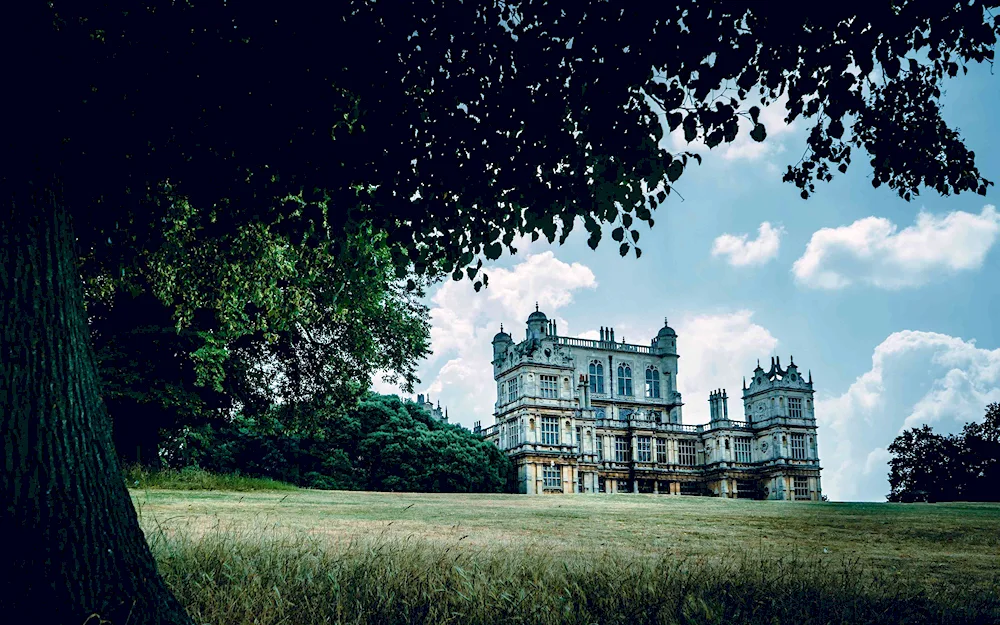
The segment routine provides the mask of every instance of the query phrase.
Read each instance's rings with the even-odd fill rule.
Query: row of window
[[[617,368],[617,392],[619,396],[633,396],[633,382],[631,365],[622,363]],[[589,365],[590,392],[597,394],[605,394],[604,373],[604,366],[602,362],[594,360]],[[652,365],[646,367],[644,395],[647,398],[660,398],[660,375],[658,369]]]
[[[561,466],[543,466],[542,473],[543,487],[561,489]],[[793,495],[795,500],[810,500],[808,478],[802,477],[793,477]],[[631,484],[626,480],[618,480],[618,491],[623,492],[630,492]],[[577,487],[578,492],[584,492],[584,474],[580,472]],[[602,477],[599,481],[599,492],[605,492],[605,481]],[[667,486],[664,490],[669,492],[669,485],[663,484]],[[686,490],[690,491],[693,489],[682,489],[682,493]],[[740,491],[745,490],[741,484]],[[693,487],[692,483],[685,486]],[[748,493],[751,489],[746,489]]]
[[[514,377],[504,382],[498,383],[498,397],[503,398],[506,390],[507,401],[512,402],[520,397],[521,390],[518,378]],[[557,376],[547,375],[540,375],[540,384],[541,396],[544,398],[558,398],[559,396]]]
[[[541,418],[542,438],[541,443],[547,445],[560,445],[560,429],[558,417],[545,416]],[[735,462],[748,463],[752,462],[752,437],[734,437]],[[641,462],[652,462],[653,438],[648,436],[637,436],[636,441],[636,461]],[[692,467],[695,463],[695,440],[679,440],[679,464]],[[619,462],[629,462],[631,458],[631,446],[627,437],[615,436],[614,461]],[[791,437],[791,459],[805,460],[807,455],[805,434],[793,433]],[[662,438],[656,438],[656,463],[667,463],[666,440]],[[519,442],[520,429],[512,426],[508,432],[508,441],[510,446],[516,446]],[[599,462],[604,460],[603,447],[603,437],[598,436],[597,441],[597,453]],[[576,443],[579,448],[581,431],[579,426],[576,430]],[[727,438],[725,447],[729,449],[729,442]]]
[[[636,462],[652,462],[653,452],[653,438],[646,436],[638,436],[636,440]],[[614,462],[625,463],[631,462],[631,446],[628,437],[616,436],[614,440]],[[695,440],[679,440],[679,464],[685,466],[694,466],[696,462]],[[655,443],[656,463],[667,463],[666,439],[657,438]],[[603,437],[597,437],[597,451],[598,461],[604,461]]]

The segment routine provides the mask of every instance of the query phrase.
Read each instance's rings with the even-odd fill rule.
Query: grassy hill
[[[436,495],[314,491],[222,492],[134,491],[133,497],[165,574],[200,622],[489,623],[697,623],[1000,622],[1000,506],[987,504],[904,505],[767,502],[644,495],[537,497],[499,495]]]

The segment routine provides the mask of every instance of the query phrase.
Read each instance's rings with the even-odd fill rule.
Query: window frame
[[[734,438],[735,461],[741,463],[752,463],[752,441],[751,437],[739,436]]]
[[[790,418],[803,418],[804,413],[803,410],[803,400],[799,397],[788,397],[788,412]]]
[[[682,466],[696,466],[697,456],[696,442],[692,440],[682,439],[678,441],[678,464]]]
[[[794,460],[803,460],[807,459],[807,453],[806,442],[804,433],[791,433],[790,445],[791,457]]]
[[[656,454],[656,462],[662,464],[666,464],[667,460],[666,439],[662,438],[656,438],[655,448]]]
[[[658,368],[654,365],[648,365],[646,368],[644,393],[646,398],[650,398],[657,399],[661,397],[660,390],[660,376]]]
[[[615,454],[614,458],[616,463],[627,463],[631,462],[631,442],[627,437],[621,436],[615,436]]]
[[[559,378],[557,375],[539,374],[539,390],[542,398],[553,399],[559,399]]]
[[[793,496],[795,500],[804,501],[810,500],[808,477],[793,476],[792,484],[793,490]]]
[[[561,465],[549,466],[551,465],[543,465],[542,478],[543,484],[543,488],[547,489],[552,488],[557,489],[561,489],[562,485]]]
[[[542,416],[541,421],[542,445],[560,445],[560,426],[558,417],[550,416]]]
[[[637,462],[651,463],[653,458],[652,453],[652,437],[646,436],[638,436],[636,439],[636,458]]]
[[[588,372],[589,374],[590,389],[591,393],[605,395],[604,384],[604,373],[603,364],[598,360],[592,360],[589,364]]]
[[[508,387],[508,403],[512,402],[519,398],[519,382],[517,376],[511,378],[507,381]]]
[[[617,368],[618,378],[618,392],[619,396],[631,397],[634,396],[633,390],[632,369],[630,363],[619,363]]]

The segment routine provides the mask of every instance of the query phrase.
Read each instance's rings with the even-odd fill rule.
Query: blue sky
[[[850,170],[802,201],[795,186],[781,182],[781,170],[801,157],[807,125],[799,121],[785,127],[780,105],[763,112],[769,137],[758,145],[742,134],[735,144],[707,151],[703,166],[689,168],[676,185],[684,199],[674,196],[655,212],[655,227],[641,230],[642,259],[622,258],[608,235],[596,252],[589,249],[582,227],[563,246],[524,242],[515,257],[505,257],[489,269],[490,288],[476,295],[468,282],[440,284],[429,292],[434,355],[421,365],[422,391],[449,407],[451,419],[470,427],[474,421],[491,424],[495,389],[490,366],[490,341],[501,323],[520,341],[525,319],[538,300],[543,311],[559,320],[560,335],[595,335],[599,325],[614,326],[618,340],[647,344],[667,316],[679,335],[679,387],[684,396],[685,423],[707,422],[709,390],[727,387],[735,413],[741,414],[740,383],[757,362],[778,355],[812,371],[815,382],[824,491],[834,500],[883,500],[888,491],[886,447],[901,429],[926,422],[943,431],[957,431],[966,420],[981,419],[986,403],[1000,400],[1000,220],[997,186],[986,195],[940,196],[929,189],[908,204],[886,188],[872,189],[868,161],[857,154]],[[961,131],[985,177],[1000,183],[1000,79],[986,67],[970,67],[969,76],[947,82],[943,103],[946,120]]]

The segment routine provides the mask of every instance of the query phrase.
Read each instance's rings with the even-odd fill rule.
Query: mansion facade
[[[474,429],[507,453],[516,465],[519,492],[529,494],[558,493],[619,493],[624,492],[709,495],[759,499],[818,500],[822,497],[817,449],[812,377],[803,378],[792,359],[786,369],[774,357],[767,372],[758,365],[743,391],[744,415],[730,419],[726,390],[709,394],[711,421],[703,425],[683,424],[681,395],[677,390],[678,360],[676,332],[665,324],[648,346],[615,341],[613,329],[600,329],[600,341],[558,336],[558,327],[536,308],[528,319],[525,339],[517,344],[503,329],[493,338],[493,365],[497,388],[494,426]]]

